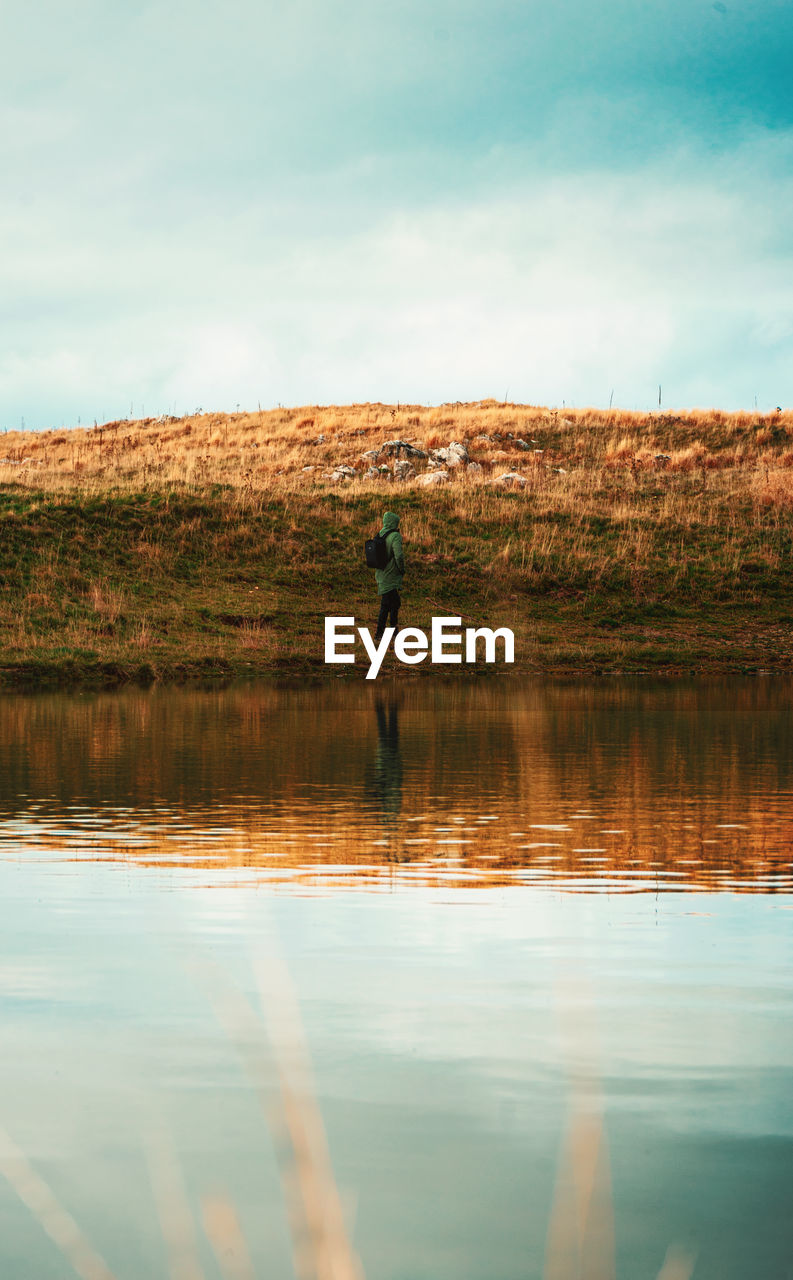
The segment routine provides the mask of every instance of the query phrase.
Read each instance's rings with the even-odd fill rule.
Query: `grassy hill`
[[[789,669],[793,664],[793,413],[638,415],[617,411],[557,411],[491,402],[435,407],[366,405],[111,423],[89,429],[4,434],[0,462],[0,676],[6,683],[91,682],[268,674],[284,677],[364,678],[365,666],[326,668],[323,663],[324,614],[352,614],[364,626],[377,614],[373,575],[363,567],[361,547],[387,508],[400,513],[408,561],[401,623],[428,628],[432,614],[460,615],[464,625],[510,626],[516,634],[516,671],[661,671]],[[448,481],[422,487],[431,459],[414,459],[418,476],[396,480],[390,452],[372,453],[396,438],[429,453],[456,441],[465,445],[469,462],[448,469]],[[387,659],[382,676],[439,673],[428,664],[407,669]],[[354,468],[353,478],[332,478],[341,464]],[[512,488],[497,483],[504,472],[518,473]]]

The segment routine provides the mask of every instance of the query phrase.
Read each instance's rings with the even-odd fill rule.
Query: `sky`
[[[291,0],[158,0],[4,1],[0,15],[0,428],[47,427],[167,413],[369,401],[428,404],[493,397],[534,404],[655,409],[696,406],[764,410],[793,403],[793,9],[788,0],[553,0]]]

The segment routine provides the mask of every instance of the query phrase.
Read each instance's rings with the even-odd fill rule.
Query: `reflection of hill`
[[[296,868],[395,866],[408,874],[478,883],[575,877],[572,887],[619,882],[625,887],[738,884],[742,887],[790,888],[790,796],[793,785],[791,686],[754,680],[700,685],[624,683],[593,686],[500,683],[351,687],[289,691],[252,687],[223,691],[155,690],[91,696],[6,697],[0,704],[0,811],[9,837],[87,856],[129,856],[202,865],[266,866],[293,879]]]

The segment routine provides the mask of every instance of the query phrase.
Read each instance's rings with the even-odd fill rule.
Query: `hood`
[[[388,511],[384,513],[382,531],[385,533],[392,531],[398,528],[399,524],[399,517],[394,513]]]

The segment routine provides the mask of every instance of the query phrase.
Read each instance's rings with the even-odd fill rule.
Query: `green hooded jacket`
[[[383,519],[383,526],[379,534],[386,537],[386,546],[391,556],[385,568],[374,571],[379,595],[383,595],[390,591],[401,587],[405,570],[405,565],[402,538],[398,531],[399,517],[391,512],[385,512]]]

